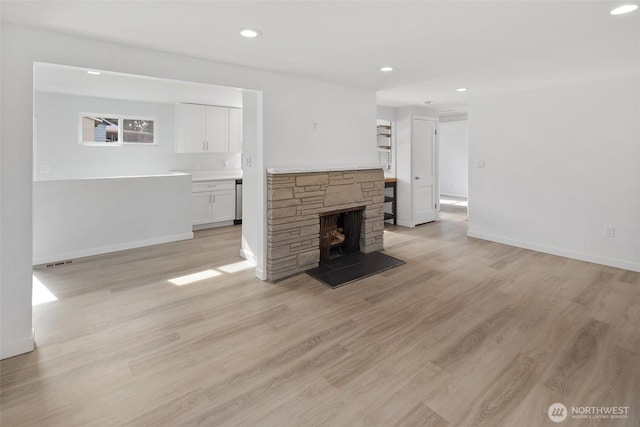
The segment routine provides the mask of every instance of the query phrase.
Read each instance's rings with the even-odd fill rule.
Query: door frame
[[[439,143],[439,121],[437,117],[418,115],[412,115],[411,120],[411,160],[410,164],[411,172],[411,204],[411,219],[412,227],[416,227],[416,219],[414,216],[413,202],[414,182],[415,170],[414,172],[413,158],[414,138],[415,134],[414,125],[416,119],[433,122],[435,127],[434,144],[434,186],[435,212],[435,222],[441,221],[439,213],[440,209],[440,182],[439,173],[440,169],[439,160],[439,154],[440,150]]]

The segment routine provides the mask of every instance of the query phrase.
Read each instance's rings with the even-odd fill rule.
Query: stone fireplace
[[[384,211],[384,175],[382,169],[342,169],[336,170],[304,172],[280,172],[272,170],[267,170],[267,280],[276,281],[305,271],[318,266],[320,259],[320,248],[321,244],[320,225],[321,217],[360,210],[359,251],[367,253],[383,249]]]

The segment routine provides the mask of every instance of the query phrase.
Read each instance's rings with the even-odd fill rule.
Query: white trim
[[[129,145],[138,146],[158,146],[157,118],[149,116],[145,116],[121,114],[102,114],[87,112],[89,113],[84,113],[80,112],[79,129],[79,144],[85,146],[108,147],[121,147]],[[115,143],[100,142],[92,141],[84,141],[83,134],[83,118],[86,117],[116,118],[119,122],[118,127],[118,141]],[[153,142],[124,142],[124,120],[146,120],[154,122]]]
[[[267,280],[267,276],[264,270],[256,268],[255,271],[255,276],[259,279],[263,281],[265,281]]]
[[[35,332],[32,328],[31,332],[31,336],[26,338],[11,342],[0,345],[0,360],[8,358],[32,351],[34,350],[35,338]]]
[[[192,226],[193,230],[193,231],[197,231],[206,229],[215,228],[234,225],[234,220],[227,220],[229,221],[224,221],[212,223],[200,224],[194,225]],[[228,190],[228,192],[231,192],[236,190]]]
[[[439,119],[439,123],[442,125],[451,125],[464,124],[468,124],[468,119],[465,119],[461,120],[450,120],[440,121]],[[458,114],[452,114],[450,115],[446,115],[442,117],[444,117],[453,116]]]
[[[78,135],[79,145],[89,146],[110,147],[118,147],[122,146],[122,118],[115,114],[103,114],[88,112],[79,112],[78,131]],[[118,132],[117,136],[118,138],[117,142],[108,142],[88,141],[84,141],[84,119],[85,117],[89,118],[93,117],[104,118],[112,118],[118,120]]]
[[[451,197],[455,197],[468,199],[468,195],[460,195],[452,194],[446,193],[448,194],[443,193],[440,193],[440,198],[447,197],[447,196]]]
[[[137,248],[176,241],[192,239],[194,234],[190,232],[142,240],[122,243],[98,247],[80,249],[63,253],[52,254],[36,258],[33,258],[33,265],[38,265],[53,262],[78,258],[125,250]]]
[[[240,250],[240,256],[244,259],[248,260],[248,261],[256,263],[257,261],[257,257],[253,253],[246,249],[242,248]]]
[[[531,242],[522,241],[505,237],[469,230],[466,236],[495,242],[522,248],[564,257],[628,270],[638,272],[640,272],[640,263],[603,257],[566,249],[543,245]]]
[[[415,226],[414,224],[409,221],[405,221],[400,219],[397,219],[396,224],[397,222],[397,225],[410,228],[414,228]]]
[[[121,134],[122,132],[122,142],[123,146],[158,146],[159,144],[158,140],[157,123],[157,118],[148,116],[124,115],[123,114],[122,118]],[[145,120],[153,122],[154,129],[153,134],[153,142],[126,142],[124,138],[124,120]]]

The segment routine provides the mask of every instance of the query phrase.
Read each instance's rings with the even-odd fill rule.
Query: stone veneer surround
[[[384,213],[384,174],[382,169],[365,169],[361,170],[342,170],[314,172],[267,173],[267,280],[276,281],[318,266],[320,254],[319,247],[320,213],[342,210],[361,206],[365,206],[360,242],[360,250],[365,253],[383,249]]]

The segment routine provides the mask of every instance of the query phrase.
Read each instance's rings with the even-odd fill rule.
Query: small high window
[[[155,120],[150,118],[146,118],[112,115],[88,114],[82,114],[80,120],[80,143],[84,145],[95,146],[121,146],[124,144],[133,144],[156,145],[155,132]]]
[[[135,143],[154,144],[155,140],[154,136],[154,120],[138,119],[129,119],[125,118],[123,121],[123,143]]]
[[[103,117],[99,116],[83,115],[81,119],[82,132],[81,137],[81,143],[87,145],[120,145],[120,119],[113,117]]]

